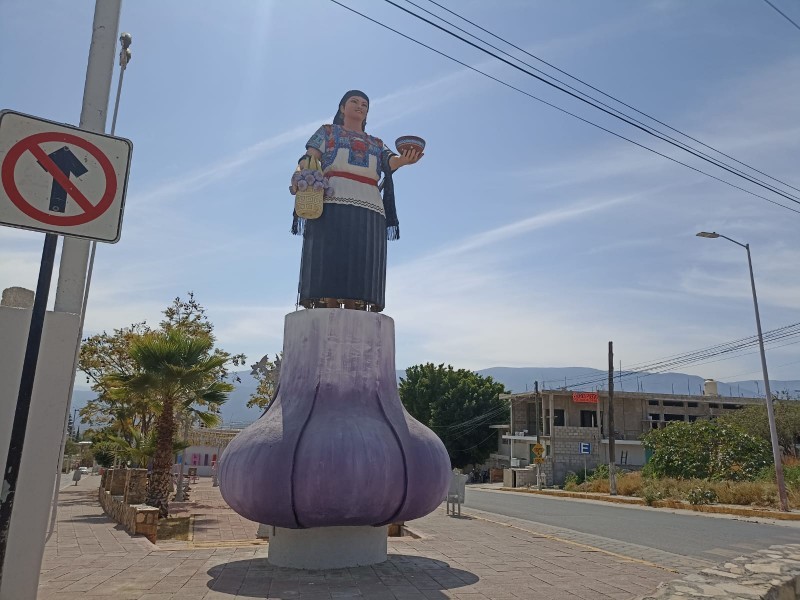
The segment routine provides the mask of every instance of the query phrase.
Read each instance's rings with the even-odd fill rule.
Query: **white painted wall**
[[[35,600],[54,490],[57,485],[62,436],[70,404],[69,391],[79,326],[79,316],[75,314],[47,312],[28,423],[10,530],[0,600]],[[0,306],[0,466],[4,470],[16,405],[20,378],[28,332],[31,310]]]

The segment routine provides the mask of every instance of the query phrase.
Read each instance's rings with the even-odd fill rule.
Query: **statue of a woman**
[[[300,166],[306,169],[311,157],[320,160],[324,174],[330,182],[332,194],[326,194],[322,216],[316,219],[304,221],[295,217],[291,232],[304,235],[299,286],[299,303],[306,308],[326,307],[333,308],[340,307],[381,312],[385,305],[385,288],[387,239],[399,239],[399,224],[395,208],[392,173],[402,166],[415,163],[423,156],[418,150],[406,150],[400,155],[389,150],[380,139],[364,132],[370,100],[362,91],[350,90],[342,97],[332,124],[320,127],[306,143],[306,154],[300,159]],[[382,197],[378,185],[382,174],[384,178]]]

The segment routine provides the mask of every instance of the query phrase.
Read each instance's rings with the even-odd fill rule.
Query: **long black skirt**
[[[359,300],[375,305],[380,310],[385,306],[385,289],[387,242],[386,219],[377,212],[349,205],[326,203],[321,218],[305,221],[299,288],[300,302],[325,298]]]

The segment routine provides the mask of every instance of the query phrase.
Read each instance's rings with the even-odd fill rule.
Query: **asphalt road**
[[[594,536],[605,539],[601,545],[607,549],[624,553],[630,543],[686,557],[691,557],[715,563],[776,544],[800,543],[800,522],[757,522],[752,519],[619,505],[600,502],[556,498],[531,494],[483,490],[468,486],[464,506],[560,529],[566,538],[591,544]]]

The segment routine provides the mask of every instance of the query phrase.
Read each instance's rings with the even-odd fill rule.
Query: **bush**
[[[648,506],[652,506],[655,501],[662,499],[661,492],[658,488],[658,486],[653,484],[652,482],[648,482],[640,491],[641,496],[645,502]]]
[[[575,472],[569,471],[566,475],[564,485],[564,489],[570,491],[574,491],[578,490],[579,480],[578,476]]]
[[[783,466],[784,480],[788,491],[791,488],[800,489],[800,464],[792,464],[788,461]],[[774,465],[770,464],[760,470],[756,479],[758,481],[776,483],[776,475]]]
[[[706,487],[695,487],[690,489],[686,496],[686,500],[693,505],[703,505],[712,504],[717,501],[717,495],[714,490]]]
[[[759,473],[771,460],[771,452],[768,442],[745,433],[733,425],[703,420],[692,422],[674,422],[662,429],[652,430],[642,437],[645,447],[654,453],[648,463],[648,473],[654,476],[684,479],[742,480],[749,481],[755,479]]]
[[[793,465],[785,464],[783,467],[784,480],[787,487],[797,488],[800,489],[800,464]],[[772,475],[774,478],[775,473],[773,468],[772,471]]]
[[[600,463],[588,476],[589,480],[608,479],[610,475],[609,470],[609,466],[604,463]]]

